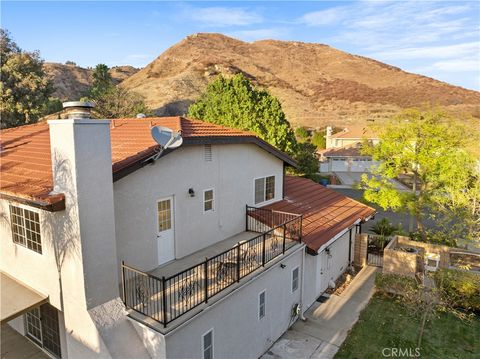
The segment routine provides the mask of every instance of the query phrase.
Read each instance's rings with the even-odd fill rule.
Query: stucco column
[[[368,234],[365,234],[361,233],[356,235],[355,239],[354,248],[354,265],[360,267],[364,267],[367,263],[367,256],[368,238]]]
[[[112,163],[109,120],[80,119],[48,120],[50,128],[50,141],[53,171],[54,191],[65,194],[66,210],[62,217],[58,217],[54,233],[62,272],[64,298],[71,296],[73,301],[84,301],[87,309],[97,306],[118,296],[118,274],[116,250],[113,193]]]

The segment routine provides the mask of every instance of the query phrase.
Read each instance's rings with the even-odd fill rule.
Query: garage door
[[[345,158],[333,158],[332,161],[332,171],[335,172],[347,172],[348,170],[348,160]]]
[[[351,171],[354,172],[362,172],[369,171],[372,164],[372,162],[371,160],[363,159],[353,159],[351,165]]]

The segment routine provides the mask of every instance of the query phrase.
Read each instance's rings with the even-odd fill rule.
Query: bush
[[[420,231],[411,232],[409,235],[410,239],[414,241],[432,243],[432,244],[443,245],[451,247],[457,247],[457,241],[450,236],[445,236],[445,234],[441,232],[437,231],[429,230],[425,230],[426,240],[424,240],[422,232]]]
[[[410,296],[417,293],[419,288],[418,284],[416,280],[412,278],[396,274],[389,274],[377,273],[375,280],[375,284],[377,289],[380,293],[389,295],[390,294],[406,296]]]
[[[436,272],[434,277],[437,288],[439,292],[440,298],[447,307],[462,309],[471,312],[480,313],[480,275],[474,273],[451,269],[441,269]]]

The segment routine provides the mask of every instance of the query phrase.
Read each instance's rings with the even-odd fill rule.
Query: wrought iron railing
[[[302,216],[299,215],[246,206],[246,230],[262,233],[249,240],[238,242],[234,247],[185,270],[168,277],[158,277],[131,267],[122,262],[122,282],[123,300],[126,307],[154,319],[165,326],[176,319],[203,303],[248,275],[283,254],[301,240],[301,233]]]

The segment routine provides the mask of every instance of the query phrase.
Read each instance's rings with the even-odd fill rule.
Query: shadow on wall
[[[58,275],[60,292],[61,308],[64,312],[62,276],[62,268],[67,258],[72,258],[79,257],[80,253],[78,233],[79,229],[77,207],[71,204],[74,197],[74,192],[72,189],[75,185],[71,175],[72,173],[70,161],[65,159],[65,156],[56,151],[54,151],[52,160],[54,168],[53,173],[56,192],[63,193],[65,196],[66,207],[64,211],[51,213],[47,212],[42,223],[44,229],[44,233],[49,233],[51,239],[50,244],[53,248]]]
[[[155,110],[155,115],[160,116],[182,116],[188,113],[188,109],[190,105],[195,101],[193,100],[188,99],[186,100],[180,100],[171,102]]]

